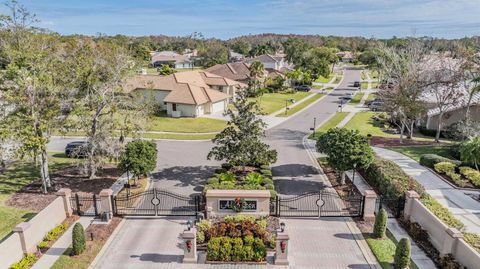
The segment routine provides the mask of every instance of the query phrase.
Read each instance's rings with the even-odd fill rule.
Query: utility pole
[[[316,117],[314,117],[313,126],[313,136],[315,136],[316,122]]]

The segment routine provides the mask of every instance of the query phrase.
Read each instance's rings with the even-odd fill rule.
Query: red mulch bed
[[[406,138],[403,139],[403,143],[401,143],[399,138],[393,138],[379,137],[373,136],[370,141],[372,146],[386,147],[405,146],[418,146],[439,145],[443,145],[443,143],[438,143],[433,140],[433,137],[431,141],[406,139]]]
[[[121,172],[114,166],[108,166],[98,171],[97,178],[90,180],[82,173],[81,169],[75,166],[74,166],[59,170],[51,174],[52,186],[47,194],[43,194],[42,184],[40,179],[35,181],[24,187],[6,201],[6,205],[13,207],[26,209],[38,212],[44,208],[56,198],[55,192],[62,188],[70,188],[74,192],[96,193],[97,194],[103,189],[107,189],[121,176]]]

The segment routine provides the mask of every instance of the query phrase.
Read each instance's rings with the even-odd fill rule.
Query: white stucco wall
[[[140,94],[142,94],[145,101],[149,101],[153,100],[159,105],[162,110],[167,110],[166,106],[163,101],[165,98],[170,92],[170,91],[155,90],[147,89],[140,89],[136,91]]]
[[[184,117],[197,117],[197,107],[194,105],[181,104],[177,104],[177,111],[181,111],[181,116]],[[167,103],[167,115],[171,116],[172,114],[173,109],[172,108],[172,103]]]
[[[218,101],[220,102],[212,103],[211,113],[221,113],[225,111],[226,105],[226,101]]]

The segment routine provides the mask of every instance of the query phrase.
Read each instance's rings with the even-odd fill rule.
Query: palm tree
[[[258,61],[253,61],[249,68],[250,74],[251,80],[252,78],[254,90],[256,90],[256,88],[260,78],[263,77],[264,67],[263,63],[262,63]]]
[[[473,163],[476,169],[479,170],[480,156],[480,136],[471,139],[470,140],[463,143],[460,149],[460,153],[461,159],[462,161],[467,162]]]

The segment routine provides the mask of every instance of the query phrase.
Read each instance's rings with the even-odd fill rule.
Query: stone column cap
[[[420,196],[416,191],[410,190],[412,191],[407,191],[406,193],[406,197],[409,198],[420,198]]]
[[[196,229],[192,228],[189,232],[188,230],[183,232],[181,236],[184,239],[192,239],[196,238]]]
[[[111,189],[102,189],[99,194],[101,196],[109,196],[113,195],[113,190]]]
[[[60,189],[56,192],[57,197],[58,196],[64,196],[71,195],[72,192],[71,189],[67,188],[62,188]]]
[[[289,240],[289,236],[288,233],[284,232],[280,232],[278,233],[277,234],[277,240]]]
[[[463,238],[463,235],[458,229],[454,228],[448,228],[446,229],[447,235],[448,233],[451,237],[456,238]]]
[[[13,228],[13,232],[23,232],[27,230],[31,225],[29,222],[22,222],[20,223],[16,226]]]
[[[377,197],[377,195],[375,191],[371,190],[365,190],[364,195],[366,196],[364,197],[371,198]]]

